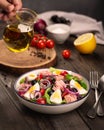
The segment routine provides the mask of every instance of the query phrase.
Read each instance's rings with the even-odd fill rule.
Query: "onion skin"
[[[46,33],[45,28],[46,30],[47,23],[42,19],[37,19],[39,20],[35,23],[34,24],[34,31],[39,33],[44,34]]]
[[[39,97],[40,99],[42,95],[41,94],[39,91],[32,91],[30,94],[30,99],[34,100],[32,99],[37,100]]]
[[[42,88],[46,89],[50,87],[51,84],[49,80],[47,79],[42,79],[41,78],[40,83],[41,88]]]
[[[27,92],[31,85],[26,83],[22,83],[18,90],[19,95],[22,96]]]

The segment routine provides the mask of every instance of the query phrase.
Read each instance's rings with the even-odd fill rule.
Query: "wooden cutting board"
[[[50,49],[47,48],[43,50],[44,49],[40,50],[32,47],[29,47],[29,49],[23,52],[15,53],[10,51],[6,46],[4,41],[2,40],[0,40],[0,63],[1,69],[5,69],[17,74],[21,74],[29,71],[34,69],[43,68],[48,68],[46,67],[54,66],[56,63],[56,52],[54,48]]]

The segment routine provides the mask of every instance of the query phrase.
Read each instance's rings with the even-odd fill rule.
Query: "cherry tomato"
[[[46,45],[44,41],[43,40],[39,40],[37,44],[37,47],[40,49],[42,49],[46,47]]]
[[[39,79],[39,81],[43,78],[43,74],[40,73],[37,77],[36,80],[38,81]]]
[[[71,55],[71,51],[67,49],[62,51],[62,55],[65,59],[69,59]]]
[[[40,90],[41,95],[43,96],[45,94],[45,90],[46,89],[42,88]]]
[[[38,38],[37,37],[33,37],[33,38],[31,42],[31,46],[33,46],[33,47],[37,46],[38,40]]]
[[[35,101],[39,104],[46,104],[46,99],[44,98],[39,98]]]
[[[68,74],[68,72],[67,71],[63,71],[59,74],[64,76]]]
[[[42,49],[46,47],[49,48],[53,48],[54,46],[54,41],[52,39],[48,39],[46,36],[39,34],[35,34],[31,42],[31,46],[36,47],[40,49]]]
[[[49,48],[53,48],[55,43],[54,42],[52,39],[48,39],[46,42],[46,47]]]
[[[47,37],[43,35],[43,37],[42,35],[40,39],[44,42],[45,42],[45,45],[48,38]]]

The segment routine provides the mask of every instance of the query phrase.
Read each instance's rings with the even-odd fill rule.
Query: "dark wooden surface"
[[[21,104],[18,99],[14,93],[13,89],[13,85],[15,81],[18,77],[19,76],[11,72],[13,71],[8,71],[4,68],[0,68],[0,130],[100,130],[98,129],[103,130],[104,128],[104,117],[98,117],[98,116],[94,119],[89,119],[86,115],[87,111],[88,111],[95,101],[94,95],[94,91],[92,90],[86,102],[77,109],[70,112],[58,115],[50,115],[38,113],[29,109]],[[69,40],[63,45],[56,45],[57,59],[57,65],[54,67],[71,70],[75,72],[79,73],[84,76],[89,80],[89,72],[92,68],[96,69],[99,73],[99,77],[100,76],[104,73],[104,46],[98,45],[94,53],[90,55],[83,55],[78,52],[77,51],[74,47],[73,44],[73,40]],[[85,1],[77,0],[65,0],[63,4],[63,0],[57,0],[53,1],[45,0],[37,0],[31,1],[27,0],[23,0],[23,3],[24,7],[27,7],[35,10],[40,13],[46,11],[51,10],[55,10],[72,11],[90,16],[98,19],[99,20],[104,20],[103,9],[104,11],[103,4],[104,0],[83,0]],[[72,51],[71,58],[68,60],[64,60],[61,55],[61,50],[68,48]],[[101,99],[102,104],[104,109],[104,94]]]
[[[98,117],[98,116],[94,119],[89,119],[86,114],[89,109],[93,104],[95,100],[94,95],[94,91],[92,90],[86,102],[77,109],[67,113],[56,115],[52,115],[42,114],[31,110],[21,104],[14,93],[13,88],[13,84],[18,77],[19,75],[12,74],[11,72],[7,72],[6,70],[0,69],[0,120],[0,130],[24,130],[22,129],[29,130],[79,130],[96,130],[100,129],[103,130],[104,128],[104,117]],[[57,45],[56,43],[57,61],[57,65],[54,67],[71,70],[75,72],[79,73],[84,76],[89,80],[89,72],[92,67],[98,71],[100,76],[104,73],[104,46],[98,45],[94,53],[90,55],[83,55],[78,52],[77,51],[74,47],[73,44],[73,40],[70,41],[70,37],[69,40],[63,45]],[[68,48],[72,51],[71,58],[68,60],[64,60],[62,56],[61,55],[61,50]],[[101,99],[102,104],[104,109],[104,94]]]

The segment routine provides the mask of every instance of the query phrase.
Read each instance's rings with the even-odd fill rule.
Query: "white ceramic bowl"
[[[77,108],[82,104],[85,102],[89,95],[90,89],[89,83],[83,76],[83,79],[87,85],[87,89],[88,91],[86,95],[82,98],[76,101],[66,104],[60,104],[56,105],[48,104],[41,105],[41,104],[34,103],[21,97],[17,92],[17,90],[21,80],[22,79],[27,76],[34,73],[36,74],[41,71],[48,70],[46,69],[37,69],[39,70],[34,70],[26,73],[19,77],[15,83],[14,88],[14,90],[21,103],[28,107],[29,108],[33,110],[41,113],[52,114],[59,114],[71,111]],[[74,73],[73,71],[72,73]]]
[[[48,32],[48,37],[52,39],[58,44],[63,44],[68,38],[70,34],[70,30],[71,30],[69,25],[57,23],[57,24],[48,25],[46,28],[47,34]]]

